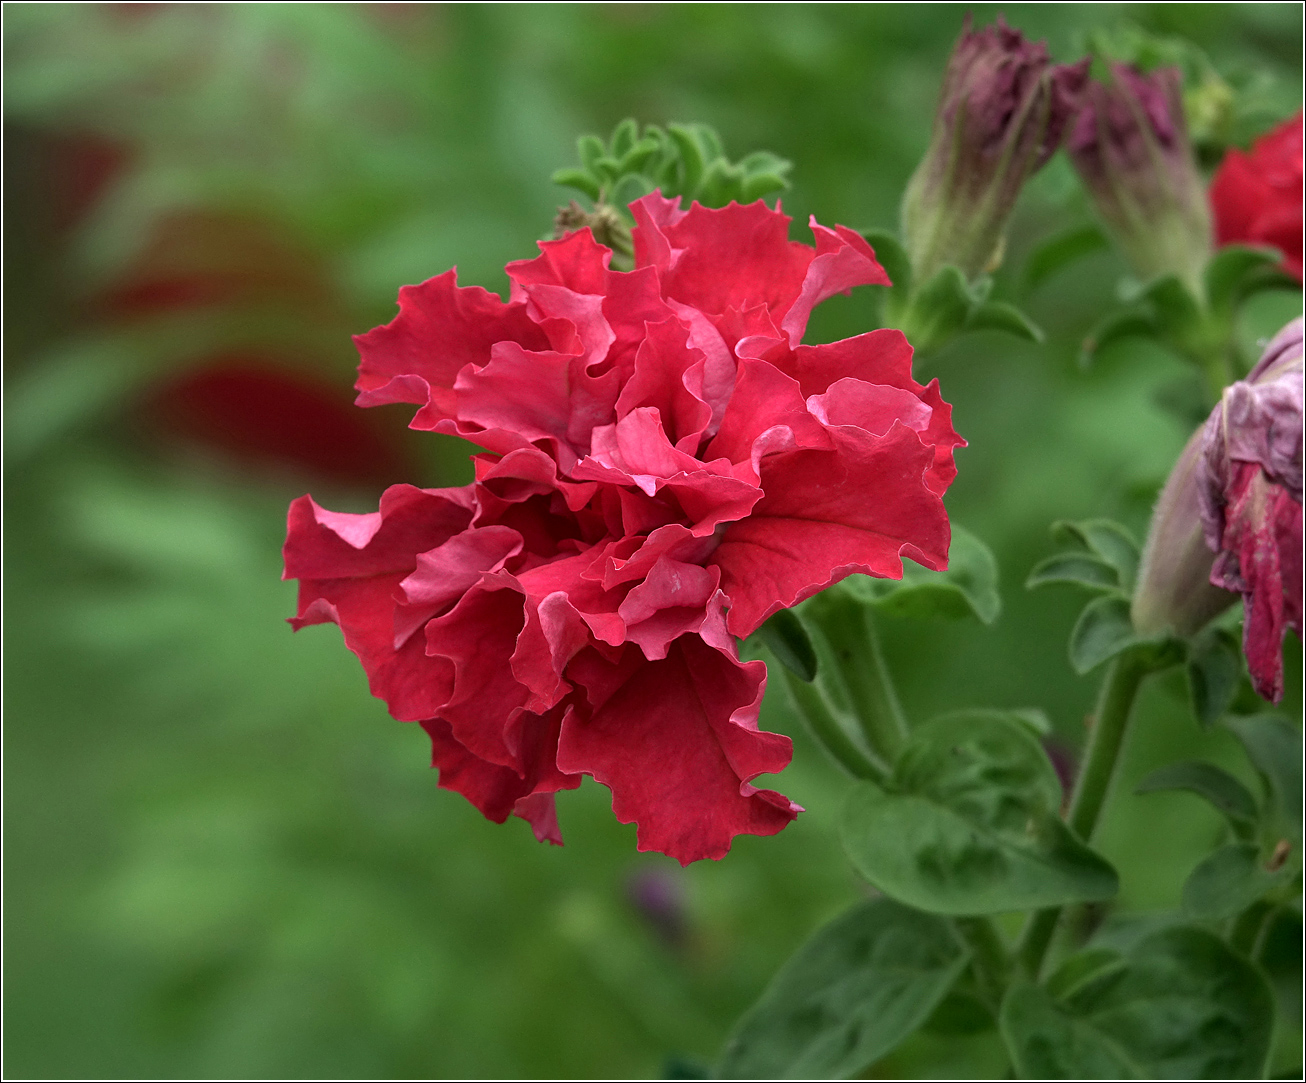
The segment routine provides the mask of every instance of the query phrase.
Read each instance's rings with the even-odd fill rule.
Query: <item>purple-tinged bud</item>
[[[1286,326],[1272,341],[1246,380],[1229,385],[1201,432],[1203,467],[1199,496],[1205,540],[1216,555],[1210,577],[1213,584],[1242,594],[1244,602],[1244,651],[1256,690],[1263,697],[1277,703],[1283,694],[1282,639],[1287,626],[1302,635],[1303,583],[1303,420],[1306,389],[1303,373],[1303,322],[1300,317]]]
[[[688,933],[688,918],[683,879],[678,875],[679,871],[656,867],[644,867],[633,872],[627,877],[625,886],[627,897],[634,908],[651,926],[660,939],[672,947],[682,947]]]
[[[1172,273],[1201,296],[1201,273],[1212,254],[1212,230],[1206,193],[1187,134],[1181,96],[1182,77],[1177,68],[1164,68],[1145,74],[1126,64],[1111,64],[1112,83],[1090,82],[1067,136],[1067,150],[1100,215],[1137,274],[1145,278]]]
[[[1048,160],[1060,144],[1064,128],[1077,109],[1089,61],[1072,66],[1053,66],[1045,43],[1031,43],[999,17],[996,25],[973,31],[968,16],[945,73],[930,146],[906,188],[902,209],[903,235],[917,281],[925,280],[944,264],[955,264],[970,278],[1000,261],[1004,227],[1024,181]]]
[[[1199,491],[1203,483],[1203,429],[1199,427],[1182,451],[1160,495],[1152,517],[1139,568],[1131,611],[1132,624],[1145,637],[1169,632],[1185,637],[1193,635],[1236,601],[1236,595],[1211,584],[1213,556],[1204,539]]]

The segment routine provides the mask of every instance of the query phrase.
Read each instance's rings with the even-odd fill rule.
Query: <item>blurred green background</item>
[[[795,161],[788,213],[859,227],[896,225],[898,195],[927,142],[939,79],[966,9],[948,5],[30,5],[5,5],[6,752],[5,1073],[12,1077],[620,1077],[686,1073],[713,1059],[730,1025],[798,942],[860,893],[830,831],[844,783],[770,695],[763,724],[795,736],[794,765],[774,784],[810,810],[777,838],[740,837],[726,860],[689,867],[635,851],[634,829],[613,820],[606,791],[590,783],[559,801],[565,848],[540,847],[519,820],[497,827],[437,785],[422,732],[391,721],[330,626],[289,634],[295,585],[278,581],[286,501],[307,489],[330,508],[367,510],[387,483],[458,484],[468,478],[464,446],[404,429],[405,409],[353,410],[351,335],[392,318],[397,288],[458,265],[462,282],[505,291],[504,262],[530,255],[568,194],[547,183],[584,130],[608,131],[621,117],[714,124],[733,158],[764,147]],[[1066,162],[1057,158],[1022,196],[997,293],[1021,302],[1050,335],[1039,347],[986,331],[919,363],[918,378],[937,376],[968,441],[948,509],[998,553],[1005,610],[998,624],[886,621],[884,639],[911,717],[968,705],[1042,706],[1068,755],[1079,745],[1095,681],[1072,676],[1065,639],[1082,600],[1068,589],[1027,596],[1021,585],[1058,517],[1116,516],[1142,535],[1153,498],[1191,427],[1174,406],[1184,364],[1145,342],[1119,344],[1089,373],[1075,365],[1079,340],[1111,302],[1123,266],[1109,252],[1090,257],[1025,296],[1019,266],[1038,239],[1091,217]],[[1092,32],[1134,26],[1196,42],[1239,96],[1233,124],[1220,138],[1241,142],[1295,111],[1301,99],[1301,5],[1006,5],[1007,20],[1071,61]],[[1185,795],[1130,796],[1128,786],[1160,762],[1203,754],[1247,775],[1232,743],[1190,721],[1181,674],[1147,689],[1101,847],[1124,872],[1118,915],[1173,908],[1184,876],[1222,831],[1216,814]],[[985,1076],[1006,1071],[994,1035],[918,1036],[873,1071],[877,1075]],[[866,288],[819,310],[809,342],[866,330],[874,293]],[[1299,309],[1299,293],[1259,298],[1240,327],[1248,349]],[[1301,711],[1299,647],[1290,640],[1289,713]],[[1292,1026],[1285,1023],[1277,1060],[1292,1067]]]

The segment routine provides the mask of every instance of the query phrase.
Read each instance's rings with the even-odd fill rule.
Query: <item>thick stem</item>
[[[908,735],[908,728],[867,607],[853,598],[831,591],[819,597],[820,605],[813,610],[813,617],[828,645],[851,710],[872,752],[890,766],[894,763]]]
[[[818,688],[791,673],[781,665],[775,668],[793,698],[799,715],[818,744],[842,767],[855,777],[883,782],[884,772],[867,757],[853,742],[833,714]]]
[[[1067,817],[1068,826],[1086,843],[1091,841],[1119,756],[1132,707],[1142,681],[1152,667],[1135,652],[1126,652],[1111,663],[1104,680],[1084,761],[1078,777]],[[1022,933],[1017,951],[1026,973],[1032,978],[1037,979],[1060,918],[1062,907],[1040,910],[1031,917]]]
[[[981,992],[990,1002],[996,1012],[1008,981],[1011,963],[1010,955],[1002,936],[991,918],[955,918],[955,927],[971,949],[973,969]]]

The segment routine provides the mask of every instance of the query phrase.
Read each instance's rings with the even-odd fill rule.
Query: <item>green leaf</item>
[[[1190,646],[1187,671],[1191,701],[1195,715],[1201,724],[1208,727],[1218,721],[1229,709],[1238,691],[1243,675],[1242,654],[1236,638],[1227,629],[1215,628],[1205,633]]]
[[[976,710],[943,715],[914,730],[885,787],[863,782],[850,793],[839,826],[844,847],[856,869],[883,893],[923,910],[952,915],[976,915],[1110,898],[1117,890],[1117,876],[1109,864],[1078,840],[1058,815],[1063,793],[1054,768],[1026,723],[1003,712]]]
[[[1045,338],[1044,332],[1017,307],[1007,302],[986,301],[971,312],[965,324],[967,330],[1000,330],[1036,343],[1042,343]]]
[[[682,194],[692,198],[697,196],[706,166],[703,154],[692,132],[684,126],[672,123],[667,129],[668,134],[674,142],[679,153],[684,172],[683,179]]]
[[[910,293],[912,278],[910,258],[901,242],[893,232],[882,229],[870,229],[862,231],[863,236],[871,246],[877,260],[889,276],[894,290]]]
[[[1219,848],[1197,865],[1184,884],[1182,895],[1183,910],[1196,920],[1213,921],[1230,917],[1246,909],[1268,893],[1291,879],[1296,871],[1296,861],[1270,872],[1262,863],[1259,848],[1251,842],[1233,842]]]
[[[610,154],[615,158],[621,160],[634,145],[638,137],[638,124],[634,118],[628,117],[617,124],[609,141]]]
[[[660,144],[656,139],[645,138],[632,146],[620,157],[619,168],[622,173],[638,173],[660,149]]]
[[[1090,980],[1099,977],[1105,969],[1123,966],[1121,954],[1112,948],[1091,947],[1068,956],[1047,980],[1045,989],[1055,997],[1064,998]]]
[[[728,1041],[718,1071],[718,1078],[847,1078],[858,1073],[891,1050],[925,1021],[967,965],[970,953],[947,921],[914,911],[884,898],[858,905],[817,932],[779,971],[757,1004],[739,1022]]]
[[[758,630],[762,640],[780,663],[805,682],[810,682],[817,676],[818,664],[815,648],[801,620],[790,608],[773,614]]]
[[[1234,732],[1244,746],[1250,760],[1266,781],[1277,826],[1299,847],[1302,839],[1302,736],[1300,730],[1279,716],[1270,713],[1251,716],[1226,716],[1221,723]]]
[[[937,573],[905,559],[902,580],[881,579],[857,574],[844,579],[842,589],[883,612],[914,617],[958,619],[973,616],[985,624],[992,624],[1001,611],[997,563],[988,547],[974,535],[953,523],[948,569]]]
[[[1086,587],[1092,590],[1119,590],[1119,577],[1115,568],[1097,556],[1083,553],[1061,553],[1043,560],[1032,570],[1025,583],[1027,590],[1054,583],[1070,583]]]
[[[777,173],[757,173],[747,175],[742,185],[740,201],[744,203],[750,203],[778,191],[786,190],[790,183]]]
[[[1095,599],[1085,607],[1071,632],[1069,647],[1070,663],[1077,674],[1084,675],[1126,649],[1142,641],[1135,632],[1130,617],[1130,602],[1121,594],[1112,594]]]
[[[1090,367],[1104,348],[1128,337],[1154,337],[1157,332],[1156,321],[1148,309],[1139,307],[1118,311],[1105,317],[1095,324],[1081,344],[1079,363],[1082,368]]]
[[[1275,268],[1282,261],[1282,254],[1273,248],[1238,245],[1225,245],[1217,251],[1204,271],[1204,280],[1208,301],[1212,309],[1230,311],[1246,296],[1246,289],[1258,280],[1258,272]]]
[[[1151,280],[1144,284],[1136,291],[1130,291],[1124,299],[1131,302],[1142,301],[1149,306],[1156,324],[1161,332],[1185,342],[1201,324],[1203,315],[1201,303],[1183,283],[1172,273]]]
[[[650,179],[639,173],[625,175],[613,188],[610,197],[610,202],[617,206],[624,207],[652,191],[655,186]]]
[[[578,155],[585,169],[597,176],[597,163],[606,156],[606,149],[602,140],[597,136],[590,134],[586,134],[579,137],[577,141]]]
[[[1150,773],[1135,789],[1136,795],[1171,790],[1186,790],[1205,799],[1226,817],[1239,838],[1252,838],[1259,818],[1259,810],[1253,796],[1236,778],[1217,766],[1205,762],[1187,761],[1169,764]]]
[[[593,200],[597,200],[600,193],[600,185],[587,171],[575,168],[567,168],[555,171],[552,175],[551,179],[554,184],[578,189]]]
[[[1097,225],[1090,224],[1072,228],[1056,235],[1037,247],[1026,262],[1023,275],[1025,291],[1031,291],[1058,271],[1085,256],[1109,247],[1109,240]]]
[[[1020,1079],[1107,1079],[1130,1078],[1217,1079],[1260,1078],[1269,1049],[1274,1013],[1273,995],[1259,971],[1209,931],[1177,926],[1146,937],[1125,957],[1123,967],[1106,967],[1061,998],[1035,985],[1023,982],[1010,988],[1000,1011],[1000,1027]]]
[[[1127,591],[1132,589],[1139,559],[1139,547],[1132,535],[1123,525],[1104,518],[1078,521],[1060,520],[1051,526],[1052,536],[1066,544],[1074,544],[1090,551],[1115,568],[1121,588]]]

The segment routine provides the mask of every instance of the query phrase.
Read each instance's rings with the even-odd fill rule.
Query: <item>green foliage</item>
[[[1291,881],[1301,861],[1271,869],[1266,867],[1265,856],[1256,844],[1247,842],[1233,842],[1217,849],[1198,865],[1185,883],[1182,896],[1183,909],[1193,920],[1216,921],[1239,914],[1273,891]]]
[[[1244,676],[1244,668],[1240,643],[1235,635],[1227,629],[1216,626],[1199,635],[1189,646],[1187,668],[1190,696],[1195,716],[1203,726],[1214,725],[1229,709],[1235,700]]]
[[[1226,716],[1222,723],[1237,736],[1251,761],[1265,782],[1269,798],[1268,827],[1300,848],[1302,837],[1302,735],[1299,729],[1277,715],[1263,714],[1250,716]]]
[[[818,661],[815,648],[801,621],[792,610],[781,610],[768,619],[758,630],[759,639],[772,651],[778,661],[801,680],[809,683],[816,677],[818,670]]]
[[[924,618],[945,618],[956,619],[973,616],[985,625],[994,623],[1001,611],[997,564],[992,552],[978,537],[953,522],[947,570],[935,572],[909,561],[903,562],[903,577],[899,580],[881,579],[858,575],[849,576],[837,587],[886,614]]]
[[[856,1075],[915,1031],[939,1004],[967,964],[970,954],[948,922],[907,908],[884,898],[862,903],[818,931],[779,971],[757,1004],[741,1020],[728,1041],[717,1073],[719,1078],[847,1078]]]
[[[1094,959],[1089,974],[1058,995],[1031,983],[1016,984],[1008,993],[1001,1010],[1001,1028],[1020,1079],[1163,1078],[1214,1079],[1259,1078],[1268,1053],[1272,1028],[1273,998],[1259,971],[1210,932],[1194,928],[1171,928],[1147,937],[1117,963],[1102,955]]]
[[[1186,790],[1203,798],[1224,815],[1237,837],[1244,839],[1253,837],[1260,815],[1255,799],[1239,781],[1227,772],[1211,764],[1199,762],[1177,762],[1162,767],[1151,773],[1136,787],[1135,792],[1139,794],[1170,790]]]
[[[885,894],[909,905],[940,914],[973,915],[1108,899],[1118,890],[1115,870],[1071,833],[1059,815],[1062,793],[1056,772],[1026,723],[1003,712],[972,710],[942,716],[915,729],[884,786],[864,781],[850,792],[839,827],[844,847],[857,870]]]
[[[733,164],[725,154],[720,137],[712,127],[703,123],[646,125],[641,137],[636,120],[628,117],[617,125],[606,145],[597,135],[582,135],[576,143],[581,166],[561,169],[552,174],[554,183],[579,190],[595,202],[622,208],[656,189],[669,198],[680,196],[686,204],[694,200],[708,207],[722,207],[733,201],[747,204],[790,187],[787,177],[793,163],[767,151],[755,151]]]

